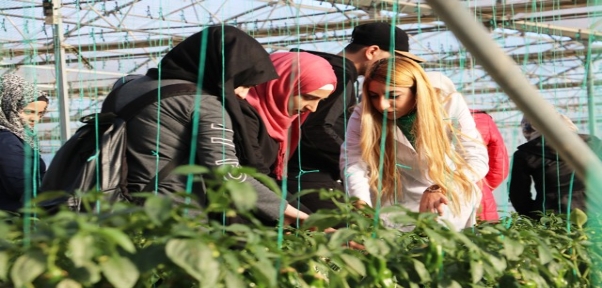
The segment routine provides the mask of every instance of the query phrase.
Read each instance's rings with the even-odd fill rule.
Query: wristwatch
[[[428,187],[425,191],[425,192],[434,193],[441,193],[442,191],[442,190],[440,186],[435,184],[436,185],[432,185]]]

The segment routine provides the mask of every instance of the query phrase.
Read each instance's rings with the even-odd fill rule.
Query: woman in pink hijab
[[[246,98],[249,104],[256,110],[272,141],[272,145],[264,139],[258,139],[258,147],[262,152],[266,165],[271,165],[271,174],[281,181],[286,161],[285,157],[287,149],[294,151],[297,147],[300,135],[300,126],[308,115],[308,113],[315,111],[320,101],[326,99],[334,90],[336,86],[336,77],[331,65],[324,58],[305,52],[272,53],[270,57],[280,78],[256,86],[250,90]],[[278,149],[271,149],[276,148],[273,144],[277,145]]]

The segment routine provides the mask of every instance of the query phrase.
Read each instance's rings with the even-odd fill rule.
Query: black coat
[[[566,213],[570,203],[570,209],[578,208],[585,211],[586,201],[585,184],[577,178],[574,171],[566,162],[561,159],[554,149],[546,145],[544,138],[539,137],[524,144],[520,145],[514,155],[511,171],[510,186],[510,200],[515,209],[519,214],[528,216],[537,219],[537,211],[550,210],[556,213]],[[594,136],[579,135],[598,156],[602,156],[602,141]],[[536,196],[534,201],[531,196],[531,183],[535,184]]]
[[[38,156],[36,157],[33,149],[14,134],[7,130],[0,130],[0,147],[2,147],[2,153],[0,153],[0,210],[10,211],[14,212],[23,207],[23,200],[27,192],[31,197],[34,191],[39,185],[40,181],[46,170],[46,166],[43,160]],[[38,161],[34,161],[37,157]]]
[[[302,126],[300,144],[289,159],[288,168],[288,179],[296,179],[300,171],[314,171],[303,176],[302,181],[315,182],[326,182],[340,179],[340,169],[339,164],[340,148],[344,141],[346,124],[351,114],[352,107],[357,103],[355,83],[358,77],[358,73],[352,61],[343,57],[333,54],[311,51],[298,50],[298,51],[312,53],[325,59],[331,64],[337,78],[337,85],[332,94],[318,105],[317,110],[308,116]]]

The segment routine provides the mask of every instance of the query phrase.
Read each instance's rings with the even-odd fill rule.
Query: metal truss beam
[[[572,88],[585,87],[584,81],[574,81],[572,82],[552,83],[542,84],[535,87],[542,91],[560,89],[568,89]],[[487,88],[465,89],[466,95],[491,94],[500,93],[504,92],[498,87],[490,87],[492,88]],[[602,80],[596,80],[591,83],[595,86],[599,86],[602,85]]]

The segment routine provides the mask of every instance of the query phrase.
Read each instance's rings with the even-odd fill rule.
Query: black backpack
[[[78,211],[82,210],[80,198],[76,197],[76,193],[85,193],[89,191],[100,191],[111,201],[133,201],[127,190],[127,177],[128,171],[126,158],[127,140],[127,121],[135,116],[145,107],[157,101],[158,88],[136,98],[116,113],[97,113],[85,116],[79,120],[86,124],[79,128],[73,136],[57,151],[44,176],[40,189],[41,193],[52,191],[64,191],[73,196],[50,200],[39,203],[42,207],[53,210],[57,205],[65,203],[73,210]],[[198,91],[195,83],[182,83],[160,87],[161,99],[184,95],[193,95]],[[156,179],[161,180],[167,176],[175,167],[178,163],[177,159],[173,159],[149,183],[142,191],[150,191]],[[113,107],[116,100],[116,94],[125,84],[111,91],[105,101],[110,101],[109,105],[103,105],[103,107]]]

